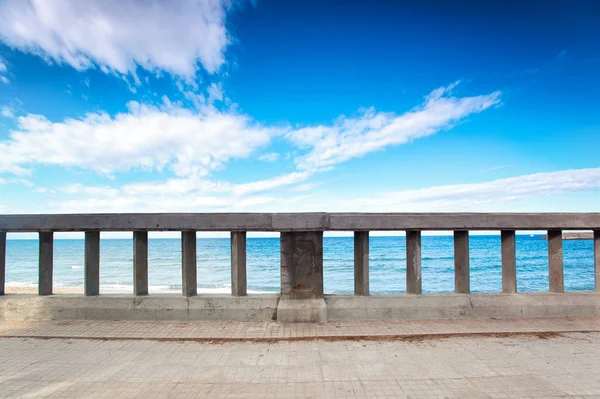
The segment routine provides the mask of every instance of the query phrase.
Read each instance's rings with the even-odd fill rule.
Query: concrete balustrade
[[[134,295],[139,296],[148,295],[148,232],[142,231],[137,231],[133,233],[133,251],[134,273]]]
[[[238,320],[257,318],[276,318],[281,321],[323,322],[329,319],[386,318],[396,314],[412,318],[419,314],[440,317],[460,317],[466,315],[485,315],[487,305],[491,317],[523,315],[571,313],[595,314],[600,311],[600,296],[564,293],[562,230],[593,230],[595,291],[600,291],[600,213],[548,214],[367,214],[309,213],[305,214],[137,214],[47,215],[0,215],[0,295],[4,295],[6,260],[6,232],[39,232],[39,296],[61,304],[53,292],[53,250],[54,232],[69,231],[85,231],[84,296],[98,296],[100,292],[100,231],[133,231],[133,294],[139,299],[129,305],[122,304],[110,296],[102,296],[107,303],[125,306],[119,315],[127,315],[127,309],[142,318],[148,317],[158,319],[165,317],[188,319],[218,317],[223,311]],[[406,292],[405,296],[370,296],[369,281],[369,232],[382,230],[406,231]],[[148,295],[148,231],[181,231],[182,261],[182,302],[169,297]],[[196,231],[231,231],[231,296],[197,296],[197,261]],[[279,295],[258,300],[255,296],[247,294],[247,264],[246,243],[247,231],[280,231],[280,267],[281,289]],[[548,234],[549,295],[564,295],[564,299],[548,299],[537,294],[517,294],[516,255],[516,229],[523,230],[546,230]],[[421,232],[429,230],[454,231],[454,245],[455,300],[443,295],[422,295],[422,251]],[[469,233],[473,230],[500,230],[501,247],[502,293],[481,295],[470,294]],[[327,231],[354,231],[354,296],[325,296],[323,290],[323,234]],[[73,310],[75,317],[98,317],[99,310],[93,307]],[[478,309],[463,308],[477,303]],[[0,321],[2,317],[2,307],[0,302]],[[63,309],[62,315],[71,313]]]
[[[84,292],[86,296],[95,296],[100,294],[100,280],[99,276],[100,270],[100,231],[86,231],[85,236],[84,285]]]
[[[517,293],[516,276],[516,242],[515,244],[516,232],[513,230],[501,230],[501,251],[502,273],[502,293]]]
[[[369,231],[359,231],[354,233],[354,291],[355,295],[369,295]]]
[[[232,291],[232,295],[237,296],[243,296],[247,295],[247,283],[246,260],[246,232],[231,232],[231,268],[232,280],[231,285]]]

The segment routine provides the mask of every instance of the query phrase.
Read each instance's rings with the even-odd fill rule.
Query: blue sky
[[[405,2],[313,1],[154,1],[0,0],[0,213],[143,212],[171,211],[224,212],[366,211],[371,212],[456,211],[600,211],[600,111],[597,97],[600,90],[600,6],[597,2],[515,1],[409,1]]]

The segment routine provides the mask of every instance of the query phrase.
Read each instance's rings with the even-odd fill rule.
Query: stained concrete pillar
[[[406,231],[406,258],[407,262],[406,271],[406,292],[409,294],[422,294],[422,267],[421,244],[421,231]]]
[[[469,238],[468,231],[464,230],[454,231],[454,245],[455,279],[455,292],[458,293],[466,294],[470,293],[469,247]]]
[[[148,232],[144,231],[135,231],[133,234],[133,247],[134,279],[134,295],[139,296],[148,295]]]
[[[282,322],[312,322],[323,323],[327,321],[327,310],[323,296],[323,231],[318,232],[282,232],[280,236],[281,276],[281,295],[277,310],[277,321]]]
[[[0,232],[0,295],[5,295],[5,280],[6,258],[6,238],[7,232]]]
[[[39,295],[51,295],[53,292],[53,232],[39,232],[39,269],[38,292]]]
[[[600,292],[600,230],[596,230],[593,232],[594,248],[594,259],[595,281],[595,290]],[[0,255],[1,257],[1,252]]]
[[[237,296],[243,296],[247,295],[247,284],[246,261],[246,232],[232,231],[231,234],[231,283],[232,295]]]
[[[562,232],[561,230],[548,230],[547,238],[548,244],[549,272],[549,289],[551,292],[564,293],[563,261],[563,255]]]
[[[197,264],[196,241],[196,231],[182,231],[182,295],[188,297],[197,295]]]
[[[515,230],[501,230],[501,244],[502,266],[502,293],[516,293],[516,259]]]
[[[311,299],[323,297],[323,232],[282,232],[280,239],[281,263],[281,295],[291,299]]]
[[[100,232],[96,231],[87,231],[85,234],[85,250],[84,273],[84,291],[86,296],[92,296],[99,295],[100,278],[99,274],[100,264]]]
[[[369,231],[356,231],[354,234],[354,291],[355,295],[369,295]]]

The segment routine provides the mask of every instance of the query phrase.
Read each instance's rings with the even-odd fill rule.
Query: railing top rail
[[[122,214],[112,213],[110,214],[26,214],[0,215],[0,231],[11,232],[29,232],[50,231],[61,232],[84,231],[183,231],[187,230],[206,231],[323,231],[432,230],[549,230],[553,229],[588,230],[600,230],[600,213],[126,213]]]

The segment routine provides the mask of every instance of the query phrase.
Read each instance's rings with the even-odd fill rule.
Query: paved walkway
[[[67,322],[25,323],[0,322],[0,397],[156,398],[162,397],[255,398],[352,398],[537,397],[600,397],[600,318],[559,319],[402,322],[368,322],[338,323],[321,326],[298,325],[282,326],[272,323],[168,323],[71,321]],[[378,335],[379,340],[349,340],[353,333]]]
[[[320,339],[332,340],[359,339],[367,340],[398,339],[410,340],[439,338],[447,336],[471,336],[481,334],[505,335],[572,332],[600,332],[600,318],[592,317],[573,317],[575,318],[519,319],[435,320],[413,321],[365,321],[331,322],[325,325],[311,324],[291,324],[239,322],[160,322],[138,321],[95,321],[83,320],[28,322],[0,322],[0,337],[64,338],[113,339],[140,339],[213,341],[264,341]]]

